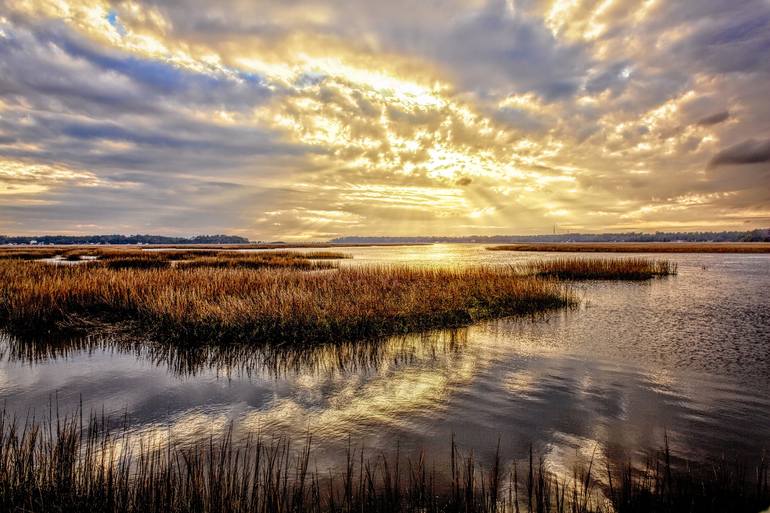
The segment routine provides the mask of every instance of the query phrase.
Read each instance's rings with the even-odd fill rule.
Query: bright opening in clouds
[[[750,229],[770,225],[770,4],[767,0],[726,1],[722,0],[598,0],[259,1],[249,0],[194,1],[0,0],[0,233],[234,233],[257,239],[326,239],[341,235],[435,235],[544,233],[555,225],[571,231]]]

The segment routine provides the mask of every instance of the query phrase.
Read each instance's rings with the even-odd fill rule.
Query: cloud
[[[547,231],[556,218],[569,230],[730,226],[769,217],[770,198],[757,187],[756,164],[739,173],[730,165],[767,162],[770,66],[762,58],[770,48],[770,6],[763,0],[748,0],[732,6],[718,0],[667,2],[568,2],[476,0],[439,0],[435,2],[312,0],[300,2],[221,0],[106,2],[99,0],[24,1],[0,0],[0,153],[7,162],[0,198],[0,214],[16,232],[91,229],[185,233],[236,231],[258,239],[318,237],[377,231],[384,226],[396,234],[473,232]]]
[[[460,177],[456,182],[457,185],[462,186],[466,186],[471,184],[472,183],[472,179],[468,177]]]
[[[718,124],[723,122],[729,119],[730,115],[729,111],[722,111],[704,117],[698,120],[696,124],[703,126],[709,126]]]
[[[630,78],[632,71],[629,61],[622,61],[611,64],[596,72],[589,77],[584,89],[590,94],[597,94],[609,90],[613,95],[617,95],[624,89]]]
[[[716,154],[709,163],[709,166],[714,167],[729,165],[743,165],[765,163],[770,163],[770,139],[763,141],[750,139],[724,149]]]
[[[743,8],[739,8],[729,16],[720,17],[707,20],[694,30],[692,34],[673,47],[674,51],[707,69],[722,73],[764,70],[770,69],[770,64],[762,56],[770,50],[770,35],[767,30],[770,19],[767,9],[761,9],[759,4],[754,4],[752,9],[752,2],[748,2]]]

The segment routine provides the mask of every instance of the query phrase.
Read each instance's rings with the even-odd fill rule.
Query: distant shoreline
[[[491,246],[486,249],[493,251],[526,251],[549,252],[612,252],[635,253],[770,253],[770,243],[764,242],[721,242],[717,243],[703,242],[643,242],[573,243],[543,243],[511,244]]]
[[[257,237],[250,239],[240,236],[222,234],[212,235],[198,235],[191,237],[176,237],[163,235],[143,234],[61,235],[41,234],[37,235],[11,236],[0,234],[0,246],[11,245],[55,246],[60,245],[110,245],[127,246],[131,245],[154,246],[193,246],[201,248],[208,246],[220,249],[224,246],[231,246],[243,249],[267,249],[273,247],[302,247],[345,246],[420,245],[442,243],[463,243],[497,245],[547,243],[699,243],[770,243],[770,227],[745,231],[715,231],[668,232],[562,233],[527,235],[472,235],[450,236],[443,235],[399,236],[347,235],[328,240],[311,240],[288,242],[282,239]]]
[[[246,243],[202,244],[198,243],[176,244],[151,244],[147,243],[105,244],[71,243],[47,244],[14,244],[0,243],[0,248],[7,249],[32,249],[36,248],[45,249],[68,248],[66,249],[85,248],[105,249],[112,248],[135,249],[178,249],[201,250],[243,250],[298,249],[348,248],[363,247],[425,246],[431,243],[342,243],[313,242],[309,243]]]
[[[530,235],[477,235],[455,236],[347,236],[329,240],[333,244],[366,243],[370,244],[395,243],[470,243],[494,245],[549,243],[653,243],[725,243],[770,242],[770,228],[746,231],[696,232],[656,232],[652,233],[634,232],[602,233],[561,233]]]

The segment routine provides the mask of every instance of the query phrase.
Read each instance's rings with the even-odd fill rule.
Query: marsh
[[[35,341],[4,335],[0,391],[7,409],[21,418],[32,412],[47,412],[53,399],[61,411],[103,411],[119,425],[127,415],[133,434],[190,445],[231,432],[236,442],[256,432],[284,437],[300,448],[311,432],[314,463],[319,468],[342,468],[347,444],[391,454],[397,445],[404,455],[423,450],[439,467],[449,456],[447,440],[454,436],[463,451],[472,451],[480,464],[491,464],[499,436],[503,463],[526,459],[530,446],[548,457],[551,471],[568,474],[576,460],[586,461],[593,454],[636,457],[660,447],[666,436],[676,457],[708,462],[716,454],[753,462],[770,440],[770,309],[770,255],[678,254],[669,257],[678,274],[644,281],[593,280],[570,282],[570,291],[578,300],[577,306],[477,322],[447,330],[430,330],[358,342],[332,340],[303,347],[241,344],[182,347],[150,334],[127,340],[121,333],[70,339],[54,336]],[[507,268],[554,258],[553,254],[492,252],[479,245],[435,245],[429,246],[334,248],[350,258],[333,260],[340,269],[353,271],[376,265],[409,265],[412,269],[435,270],[480,266]],[[612,253],[601,258],[622,260],[635,256]],[[598,258],[595,253],[575,258]]]

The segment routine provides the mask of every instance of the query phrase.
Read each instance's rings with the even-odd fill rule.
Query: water
[[[318,467],[335,464],[349,440],[375,451],[423,449],[436,460],[448,455],[450,436],[482,459],[491,457],[499,438],[505,457],[524,457],[530,445],[566,468],[576,455],[588,457],[594,452],[629,455],[662,446],[665,434],[678,455],[700,460],[719,455],[755,458],[770,442],[770,255],[676,254],[651,256],[678,261],[679,276],[642,283],[595,282],[576,285],[583,302],[579,308],[527,318],[501,319],[450,332],[440,331],[397,338],[378,343],[322,347],[303,351],[266,352],[243,348],[179,351],[146,340],[130,344],[102,338],[34,346],[0,335],[0,397],[9,412],[21,417],[46,414],[53,402],[65,413],[80,406],[118,419],[127,414],[133,430],[158,439],[186,443],[221,435],[232,425],[237,438],[251,432],[294,438],[300,443],[312,432]],[[449,245],[343,248],[354,257],[342,264],[503,265],[529,258],[554,258],[562,255],[486,251],[482,245]]]

